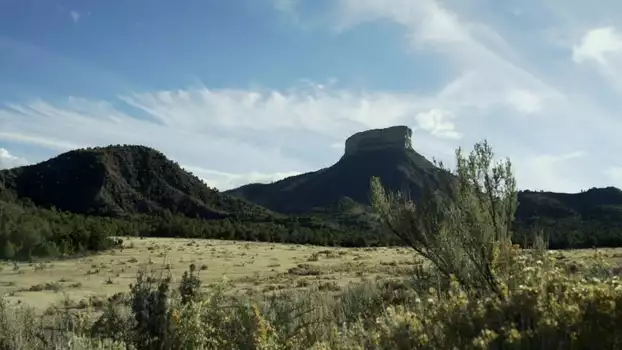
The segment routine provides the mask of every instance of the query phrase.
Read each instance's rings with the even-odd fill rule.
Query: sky
[[[622,16],[622,2],[611,0],[504,0],[107,0],[0,0],[0,169],[35,163],[75,148],[116,144],[139,144],[156,148],[214,187],[225,190],[250,182],[266,182],[332,165],[343,155],[345,138],[358,131],[404,124],[413,129],[413,148],[425,156],[452,164],[457,146],[469,151],[475,143],[487,139],[498,157],[510,157],[520,189],[572,192],[603,186],[622,187],[622,87]]]

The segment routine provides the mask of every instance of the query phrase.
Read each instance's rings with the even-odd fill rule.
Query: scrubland
[[[128,292],[128,286],[135,281],[136,275],[141,270],[158,275],[164,273],[179,277],[194,263],[198,275],[206,286],[227,279],[232,293],[251,295],[274,291],[286,291],[316,288],[339,291],[353,284],[371,280],[400,277],[415,260],[409,248],[338,248],[253,242],[163,238],[146,238],[124,237],[123,247],[83,258],[52,261],[0,263],[0,292],[9,306],[23,304],[38,310],[44,310],[55,304],[67,301],[84,304],[89,300],[104,300],[116,294]]]
[[[545,236],[535,231],[529,249],[521,249],[511,241],[511,225],[516,207],[516,187],[509,162],[495,163],[488,144],[478,144],[467,158],[457,151],[457,166],[448,196],[427,192],[416,205],[405,196],[385,192],[378,178],[371,179],[372,205],[383,229],[403,240],[405,248],[326,249],[320,247],[198,240],[125,239],[123,248],[82,259],[26,264],[5,264],[0,275],[4,296],[0,305],[0,349],[408,349],[622,349],[622,307],[621,250],[548,251]]]
[[[589,335],[596,342],[612,337],[605,334],[585,334],[580,322],[598,322],[601,332],[614,329],[622,316],[622,295],[617,268],[622,262],[622,249],[551,251],[535,257],[534,252],[517,252],[516,274],[507,282],[507,301],[471,298],[454,281],[443,287],[426,272],[430,265],[409,248],[331,248],[311,246],[230,241],[178,239],[124,238],[123,248],[83,258],[31,263],[3,263],[0,273],[0,292],[3,296],[0,320],[0,348],[62,348],[79,349],[142,348],[230,349],[383,348],[389,349],[438,348],[438,332],[454,337],[455,344],[472,348],[490,349],[500,337],[522,349],[533,345],[533,336],[554,348],[568,348],[563,342]],[[173,338],[177,345],[141,343],[131,332],[141,323],[161,322],[154,328]],[[192,293],[202,302],[182,304],[182,277],[191,267],[200,283]],[[143,279],[142,294],[131,290],[141,272],[154,278],[152,287]],[[170,290],[158,293],[159,281],[171,275]],[[136,309],[142,297],[145,308],[142,322]],[[153,310],[158,294],[169,301]],[[530,323],[530,332],[544,332],[549,334],[526,333],[521,322]],[[236,339],[230,338],[231,327],[237,330]],[[439,295],[438,290],[447,288],[447,295]],[[455,327],[455,334],[448,333],[448,327]],[[202,339],[190,339],[186,332]]]

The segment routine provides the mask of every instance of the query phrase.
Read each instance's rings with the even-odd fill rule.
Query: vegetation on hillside
[[[229,218],[218,220],[193,219],[180,215],[167,215],[159,216],[137,215],[120,218],[88,216],[4,201],[0,200],[0,259],[10,259],[27,260],[38,257],[67,257],[101,251],[115,246],[120,242],[114,237],[123,236],[201,238],[307,244],[335,246],[358,247],[384,243],[395,245],[399,244],[397,237],[390,241],[382,238],[378,233],[357,231],[328,226],[322,221],[312,217],[271,219],[264,221],[245,221]]]
[[[224,192],[234,196],[246,199],[275,211],[285,213],[306,213],[318,208],[328,207],[337,204],[343,197],[347,197],[359,203],[369,204],[369,185],[370,177],[375,176],[380,177],[387,187],[393,189],[407,189],[413,198],[418,199],[426,187],[442,188],[444,183],[441,170],[418,153],[411,149],[382,149],[370,150],[342,157],[336,164],[320,170],[291,177],[269,184],[252,184]]]
[[[351,246],[371,246],[404,244],[400,239],[377,231],[377,215],[370,210],[369,178],[377,175],[389,191],[401,190],[416,202],[429,190],[439,190],[448,195],[447,169],[440,168],[411,149],[381,149],[345,156],[333,166],[318,171],[289,178],[266,185],[253,184],[223,193],[211,188],[157,151],[147,147],[126,145],[75,150],[35,165],[0,171],[0,197],[6,222],[3,235],[15,245],[21,246],[21,234],[7,233],[7,227],[15,227],[17,222],[34,221],[21,229],[33,231],[30,235],[44,237],[35,241],[40,246],[27,253],[38,256],[56,253],[55,245],[62,245],[72,252],[95,250],[99,247],[74,237],[85,237],[82,228],[87,227],[90,237],[102,237],[103,246],[108,246],[105,236],[134,235],[158,237],[195,237]],[[524,191],[517,193],[518,205],[512,233],[514,242],[524,246],[531,245],[532,231],[543,231],[551,249],[622,246],[622,191],[614,188],[590,190],[576,194]],[[53,226],[52,231],[65,233],[46,234],[47,226]],[[58,248],[59,254],[65,256],[64,249]],[[257,203],[253,203],[235,196],[240,196]]]
[[[296,217],[277,217],[271,216],[246,220],[235,217],[208,220],[189,217],[167,211],[158,215],[135,214],[118,217],[110,217],[78,214],[60,211],[55,208],[47,209],[35,206],[29,199],[19,199],[9,192],[0,190],[0,259],[10,259],[27,260],[39,257],[67,257],[95,252],[114,247],[120,242],[113,237],[126,236],[197,238],[292,243],[335,246],[358,247],[373,245],[396,245],[400,243],[398,238],[388,239],[376,231],[370,230],[362,231],[353,225],[351,229],[346,225],[326,224],[325,220],[312,215]]]
[[[367,211],[363,210],[345,215],[338,215],[339,211],[334,210],[345,197],[362,207],[370,204],[370,192],[368,184],[371,177],[378,177],[388,190],[403,192],[416,202],[429,190],[440,190],[448,195],[446,171],[412,150],[381,149],[374,151],[366,151],[353,156],[345,156],[332,166],[318,171],[299,175],[268,184],[251,184],[225,192],[243,198],[278,212],[291,213],[323,212],[331,220],[335,218],[366,230],[375,219]],[[570,194],[549,192],[517,191],[518,202],[513,232],[515,242],[524,246],[529,245],[533,231],[543,231],[552,249],[604,247],[622,247],[622,191],[614,187],[591,189],[580,193]]]
[[[70,151],[44,162],[38,164],[0,171],[0,181],[8,191],[14,192],[18,197],[28,198],[38,206],[76,213],[119,217],[124,215],[141,214],[150,214],[161,215],[168,212],[184,215],[192,218],[219,219],[228,217],[249,218],[260,218],[270,215],[269,210],[249,202],[228,196],[205,185],[200,179],[184,170],[177,164],[156,150],[142,146],[125,145],[93,148]]]
[[[622,190],[612,187],[606,188],[594,188],[574,194],[526,191],[520,192],[518,198],[520,203],[518,207],[516,216],[520,221],[517,226],[520,230],[516,239],[521,242],[529,237],[528,230],[541,230],[547,237],[552,249],[586,248],[597,247],[622,247]]]
[[[490,148],[485,143],[477,145],[469,157],[462,157],[459,152],[456,173],[459,179],[450,195],[428,192],[420,204],[415,204],[404,195],[387,193],[379,181],[373,180],[373,203],[385,229],[403,238],[426,260],[415,265],[410,275],[395,281],[379,281],[357,286],[335,296],[318,291],[238,297],[227,294],[226,283],[203,290],[195,266],[182,276],[179,288],[174,288],[169,275],[157,278],[140,273],[126,298],[113,298],[94,323],[72,313],[55,313],[52,319],[40,326],[32,314],[11,310],[0,303],[0,349],[44,349],[58,347],[68,349],[377,349],[614,349],[622,347],[622,336],[617,330],[622,324],[622,284],[615,270],[596,259],[589,262],[565,261],[562,255],[545,251],[541,243],[526,252],[512,243],[512,220],[517,200],[510,163],[492,164]]]
[[[112,236],[126,236],[208,238],[297,243],[324,245],[361,246],[398,243],[396,239],[389,240],[379,236],[372,229],[362,230],[358,221],[347,221],[348,214],[333,212],[333,221],[316,214],[293,216],[278,215],[256,205],[209,188],[200,180],[155,150],[140,146],[111,146],[72,151],[35,165],[0,171],[0,213],[2,220],[0,227],[0,258],[29,259],[33,257],[58,257],[97,251],[115,245]]]
[[[112,239],[109,235],[111,231],[120,231],[123,223],[116,220],[101,218],[91,218],[69,213],[60,213],[56,211],[12,204],[0,200],[0,259],[9,259],[26,260],[42,256],[52,257],[69,256],[108,249],[119,244],[118,240]]]

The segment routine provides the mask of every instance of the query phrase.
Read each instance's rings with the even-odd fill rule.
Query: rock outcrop
[[[399,191],[409,191],[410,198],[416,200],[421,197],[424,187],[442,190],[443,182],[441,178],[443,173],[434,164],[411,148],[411,129],[405,126],[395,126],[389,128],[360,132],[347,139],[345,154],[334,164],[325,168],[287,178],[268,184],[249,184],[225,193],[245,199],[281,213],[294,213],[325,212],[331,208],[344,208],[343,198],[347,198],[367,208],[370,202],[370,177],[379,177],[384,187],[392,192]],[[359,207],[353,211],[363,210]]]
[[[396,149],[412,149],[412,141],[411,143],[412,130],[406,126],[394,126],[386,128],[369,130],[357,133],[351,136],[346,140],[345,147],[345,156],[352,155],[363,151],[383,149],[393,148]]]

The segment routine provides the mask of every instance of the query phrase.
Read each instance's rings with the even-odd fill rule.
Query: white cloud
[[[420,128],[429,132],[435,136],[452,139],[458,139],[462,136],[455,130],[455,126],[451,120],[455,117],[453,113],[449,111],[437,109],[432,109],[428,111],[419,113],[414,117]]]
[[[508,91],[506,97],[506,102],[510,105],[514,106],[518,111],[527,114],[533,114],[539,112],[543,110],[543,97],[538,95],[528,90],[517,89]]]
[[[610,182],[608,183],[611,185],[620,188],[622,188],[622,166],[614,166],[605,170],[605,174],[608,178]]]
[[[600,64],[605,65],[609,64],[609,60],[607,56],[613,53],[618,53],[622,52],[622,36],[612,27],[606,27],[604,28],[598,28],[588,31],[582,38],[580,44],[573,47],[573,60],[578,63],[582,63],[585,61],[592,60]]]
[[[28,164],[28,163],[25,159],[12,155],[9,151],[4,148],[0,148],[0,169],[8,169]]]
[[[70,16],[73,22],[76,23],[80,20],[81,16],[80,12],[76,11],[77,10],[74,10],[70,11]]]
[[[463,104],[493,105],[501,104],[515,108],[520,112],[540,110],[545,101],[565,99],[564,94],[546,83],[521,66],[522,61],[509,43],[494,29],[481,22],[468,20],[453,12],[439,1],[431,0],[412,1],[406,0],[340,0],[342,17],[339,25],[342,30],[355,27],[359,23],[376,21],[382,19],[392,21],[404,27],[416,51],[426,50],[439,54],[441,60],[445,60],[462,76],[446,87],[445,95],[457,96]],[[523,103],[526,97],[530,97],[526,108]]]
[[[578,64],[592,64],[603,77],[616,89],[622,93],[622,35],[615,28],[610,26],[590,30],[585,33],[578,44],[573,46],[573,50],[572,57],[574,62]]]
[[[560,154],[543,154],[525,159],[519,159],[516,165],[517,177],[530,184],[530,190],[549,190],[553,189],[563,192],[577,192],[578,190],[586,187],[586,183],[581,181],[575,177],[563,176],[569,173],[573,167],[573,163],[578,159],[586,156],[585,151],[575,151],[570,153]]]
[[[413,94],[395,94],[379,92],[357,93],[346,90],[338,90],[315,86],[311,88],[295,88],[287,91],[230,89],[226,90],[212,90],[205,88],[174,91],[163,91],[155,93],[144,93],[121,97],[124,102],[149,114],[162,125],[191,130],[207,130],[215,125],[228,128],[236,128],[240,127],[263,131],[280,128],[311,131],[341,137],[346,133],[359,125],[365,127],[380,127],[393,124],[403,120],[421,105]],[[377,118],[381,113],[384,118]]]
[[[292,176],[300,174],[299,172],[288,172],[280,173],[280,172],[268,174],[257,172],[253,172],[238,174],[219,171],[194,167],[186,167],[184,168],[203,180],[208,186],[217,188],[224,191],[225,190],[233,189],[246,184],[257,183],[269,183]]]

